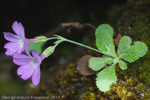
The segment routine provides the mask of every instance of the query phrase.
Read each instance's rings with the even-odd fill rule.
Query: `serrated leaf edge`
[[[111,87],[110,88],[109,90],[104,91],[99,88],[98,85],[97,85],[98,83],[97,83],[97,80],[98,80],[98,75],[100,72],[97,74],[97,77],[96,77],[96,86],[100,91],[105,92],[109,91],[111,89]],[[115,69],[116,63],[111,65],[111,66],[108,67],[112,67],[111,69],[109,70],[109,73],[113,69],[113,66]],[[115,72],[116,79],[117,79],[116,72]],[[111,83],[112,84],[112,83],[116,83],[116,82],[113,82]],[[106,81],[107,78],[105,80]],[[116,80],[117,81],[117,80]],[[110,86],[111,86],[111,85]]]

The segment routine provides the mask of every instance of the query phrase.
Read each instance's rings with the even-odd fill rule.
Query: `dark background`
[[[12,27],[11,29],[13,21],[18,21],[22,23],[25,28],[26,39],[27,38],[32,38],[38,35],[50,34],[47,32],[52,32],[52,30],[57,30],[57,28],[61,23],[72,22],[78,22],[82,24],[85,23],[89,23],[95,26],[96,27],[100,24],[104,23],[108,23],[107,18],[107,11],[111,9],[112,6],[116,5],[120,5],[124,4],[127,0],[0,0],[0,36],[1,40],[0,45],[0,95],[13,95],[22,94],[23,90],[21,90],[25,85],[24,81],[17,76],[16,72],[17,68],[13,63],[11,57],[5,56],[4,51],[5,53],[4,45],[7,41],[4,39],[3,32],[13,32]],[[80,34],[69,34],[72,35],[68,38],[75,40],[74,37],[77,37],[77,39],[81,39]],[[63,36],[63,33],[59,33],[60,35],[62,34]],[[57,33],[51,33],[54,34],[59,34]],[[55,57],[53,60],[56,61]],[[58,31],[53,31],[56,32]]]
[[[3,46],[6,42],[4,38],[3,37],[3,33],[1,32],[5,32],[7,31],[14,32],[11,28],[12,24],[15,20],[20,22],[24,25],[25,29],[26,37],[29,38],[36,36],[40,34],[43,34],[50,30],[51,30],[59,25],[60,23],[65,22],[71,22],[76,21],[82,23],[90,23],[96,26],[102,23],[106,23],[107,18],[106,13],[106,11],[112,7],[112,5],[125,3],[126,0],[0,0],[0,38],[1,36],[0,52],[4,52]]]

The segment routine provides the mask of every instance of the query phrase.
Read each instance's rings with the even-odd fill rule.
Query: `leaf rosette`
[[[103,57],[92,57],[89,61],[89,66],[92,70],[97,71],[101,70],[97,75],[96,81],[96,85],[99,89],[100,91],[105,92],[109,90],[110,90],[111,87],[110,87],[112,83],[116,83],[117,79],[116,73],[115,70],[115,66],[118,62],[119,67],[123,70],[127,69],[127,62],[131,63],[144,56],[148,50],[148,48],[146,44],[140,41],[135,41],[132,46],[132,41],[130,37],[128,36],[124,36],[120,39],[118,47],[117,54],[115,51],[115,47],[113,37],[113,33],[114,35],[113,29],[110,25],[106,24],[103,24],[97,27],[95,34],[96,36],[96,45],[99,51],[103,54],[104,54]],[[107,65],[108,65],[108,67],[104,69],[102,68]]]

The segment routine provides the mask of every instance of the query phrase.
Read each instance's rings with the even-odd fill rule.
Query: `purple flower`
[[[13,31],[17,34],[14,34],[10,32],[3,32],[4,34],[5,39],[11,42],[9,42],[4,45],[4,49],[5,48],[8,50],[4,53],[7,55],[11,55],[10,56],[15,54],[16,53],[21,53],[25,51],[26,51],[27,54],[29,54],[28,47],[28,43],[26,42],[25,33],[23,25],[19,22],[15,21],[12,25],[12,27]]]
[[[40,65],[42,61],[42,56],[38,54],[39,53],[35,50],[32,51],[32,57],[29,53],[29,55],[21,54],[14,54],[13,57],[13,59],[14,57],[13,62],[16,64],[21,66],[17,69],[17,74],[22,76],[20,77],[25,80],[29,79],[32,75],[32,81],[34,85],[38,85],[40,82]]]

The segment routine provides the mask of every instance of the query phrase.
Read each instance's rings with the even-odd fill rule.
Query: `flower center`
[[[33,58],[32,62],[35,64],[39,64],[38,63],[37,59]]]
[[[21,48],[23,47],[24,43],[24,39],[22,38],[20,38],[20,42],[19,40]]]

